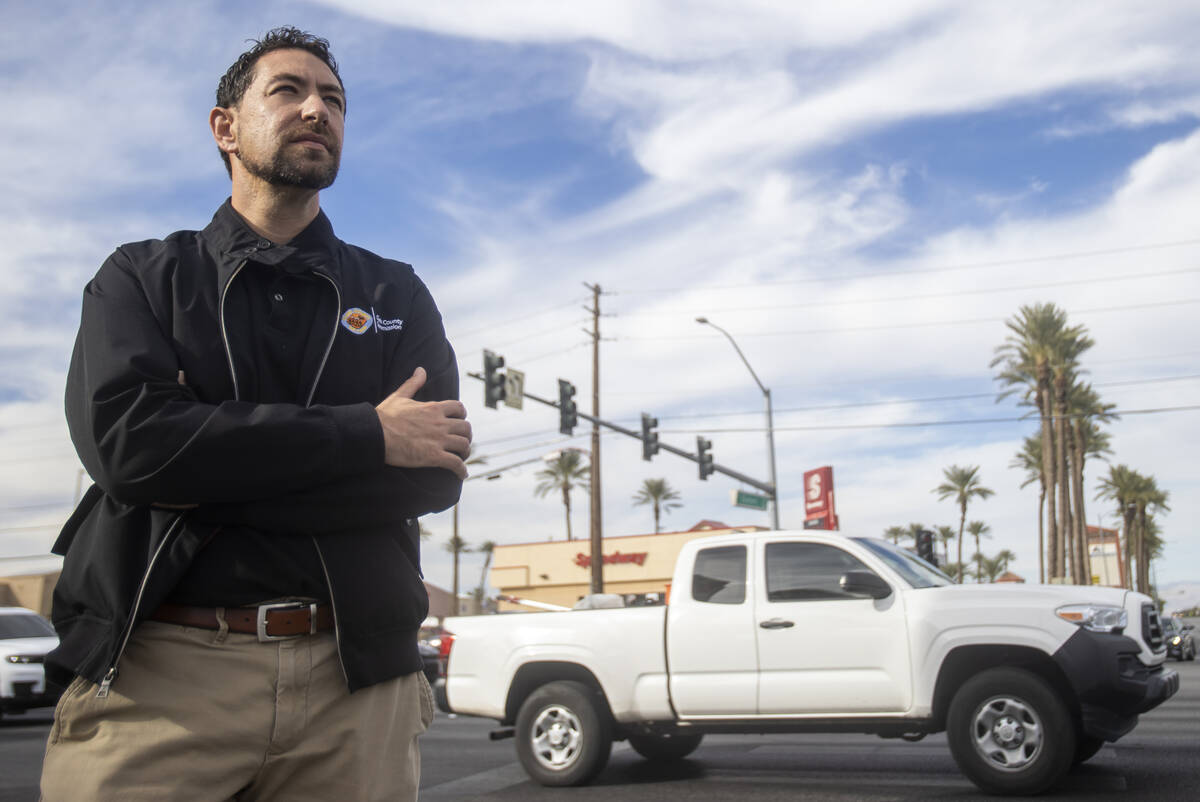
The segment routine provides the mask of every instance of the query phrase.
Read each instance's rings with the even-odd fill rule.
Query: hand
[[[412,399],[425,383],[427,376],[425,369],[417,367],[412,376],[376,407],[385,439],[385,464],[396,467],[438,467],[453,471],[461,480],[467,477],[466,458],[469,454],[472,433],[470,424],[466,420],[466,409],[460,401],[419,402]]]

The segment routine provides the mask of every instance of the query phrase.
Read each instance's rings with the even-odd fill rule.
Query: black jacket
[[[275,245],[255,235],[226,201],[207,228],[119,247],[85,289],[81,322],[67,381],[66,414],[74,445],[94,482],[53,547],[66,558],[54,595],[52,616],[62,643],[46,657],[48,676],[63,685],[76,673],[100,684],[114,679],[129,633],[165,600],[200,548],[224,525],[249,527],[283,537],[311,538],[321,559],[334,608],[340,655],[351,690],[422,669],[415,638],[429,606],[420,571],[417,516],[451,507],[458,499],[462,482],[445,469],[401,469],[384,466],[383,436],[373,407],[421,366],[430,375],[417,400],[457,399],[458,369],[436,306],[411,267],[339,241],[323,212],[288,246]],[[236,344],[255,335],[238,315],[238,273],[248,260],[320,276],[327,284],[302,365],[305,404],[261,404],[239,394],[248,383]]]

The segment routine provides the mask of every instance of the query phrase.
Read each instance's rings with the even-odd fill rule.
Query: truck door
[[[753,714],[757,700],[757,656],[755,642],[754,605],[747,591],[749,551],[745,544],[708,547],[698,551],[693,566],[691,587],[674,587],[668,611],[667,649],[670,692],[678,716],[730,715],[745,716]]]
[[[757,710],[761,715],[798,715],[840,712],[893,713],[908,710],[912,696],[906,620],[899,592],[880,600],[849,595],[840,588],[839,580],[848,570],[872,570],[850,552],[833,544],[795,541],[761,542],[762,555],[755,599],[755,627],[760,674]]]

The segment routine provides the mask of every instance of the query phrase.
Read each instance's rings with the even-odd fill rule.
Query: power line
[[[0,533],[35,531],[40,531],[58,529],[64,525],[60,522],[50,524],[13,527],[8,527],[0,528]]]
[[[1010,265],[1033,264],[1050,261],[1062,261],[1125,253],[1172,248],[1200,244],[1200,238],[1110,248],[1086,251],[1068,252],[1031,257],[925,268],[900,269],[884,272],[863,273],[825,277],[815,277],[775,281],[757,281],[751,284],[713,285],[705,289],[733,289],[842,281],[851,281],[870,278],[963,271]],[[643,294],[649,292],[671,292],[695,290],[694,286],[649,289],[643,288],[636,291],[614,291],[613,295]]]
[[[4,507],[0,507],[0,512],[20,511],[34,509],[42,509],[60,507],[68,507],[70,503],[63,501],[53,502],[16,506]]]
[[[969,400],[995,397],[998,392],[992,392],[942,396],[845,403],[783,408],[774,410],[776,414],[793,412],[824,411],[866,407],[940,402],[947,401]],[[1094,387],[1128,386],[1200,379],[1200,373],[1191,375],[1139,380],[1130,380],[1092,383]],[[691,418],[718,417],[741,415],[762,415],[762,410],[748,411],[704,413],[690,413],[666,415],[659,415],[664,420]]]
[[[871,424],[838,424],[811,426],[775,426],[774,431],[820,431],[934,427],[1022,422],[1029,422],[1032,418],[1028,415],[1017,417],[967,419],[943,421],[926,421]],[[766,430],[762,427],[743,427],[741,428],[669,429],[660,430],[663,434],[760,433]],[[1172,412],[1200,410],[1200,405],[1133,410],[1115,410],[1113,414],[1122,416],[1156,414]],[[1062,416],[1068,418],[1091,417],[1084,415]]]
[[[509,320],[488,324],[473,330],[455,333],[451,339],[455,340],[467,338],[480,333],[491,331],[497,328],[517,323],[525,322],[531,319],[580,303],[582,299],[578,296],[571,300],[548,307],[537,312],[527,313]]]
[[[977,295],[986,295],[1009,292],[1050,289],[1068,286],[1126,281],[1140,281],[1151,278],[1200,272],[1200,268],[1187,268],[1177,270],[1084,279],[1007,287],[970,289],[958,291],[835,301],[811,301],[794,304],[706,308],[706,314],[713,312],[731,312],[764,311],[810,308],[839,307],[885,303],[896,303]],[[647,311],[622,315],[626,318],[644,316],[662,317],[664,313]]]
[[[781,331],[761,332],[739,332],[737,337],[766,337],[825,334],[888,330],[925,328],[986,323],[1004,322],[1007,318],[987,318],[978,317],[969,319],[944,321],[924,321],[912,323]],[[1200,298],[1083,309],[1069,310],[1071,314],[1089,314],[1184,305],[1200,303]],[[677,335],[647,337],[627,336],[615,337],[614,340],[625,342],[657,342],[691,340],[713,340],[715,335]]]

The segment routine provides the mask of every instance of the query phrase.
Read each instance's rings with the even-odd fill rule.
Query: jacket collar
[[[234,209],[230,198],[223,202],[202,234],[220,254],[220,279],[222,287],[239,264],[248,259],[263,264],[274,266],[278,265],[289,271],[302,272],[318,269],[328,274],[336,275],[340,244],[326,215],[321,211],[305,229],[285,245],[277,245],[255,233]]]

